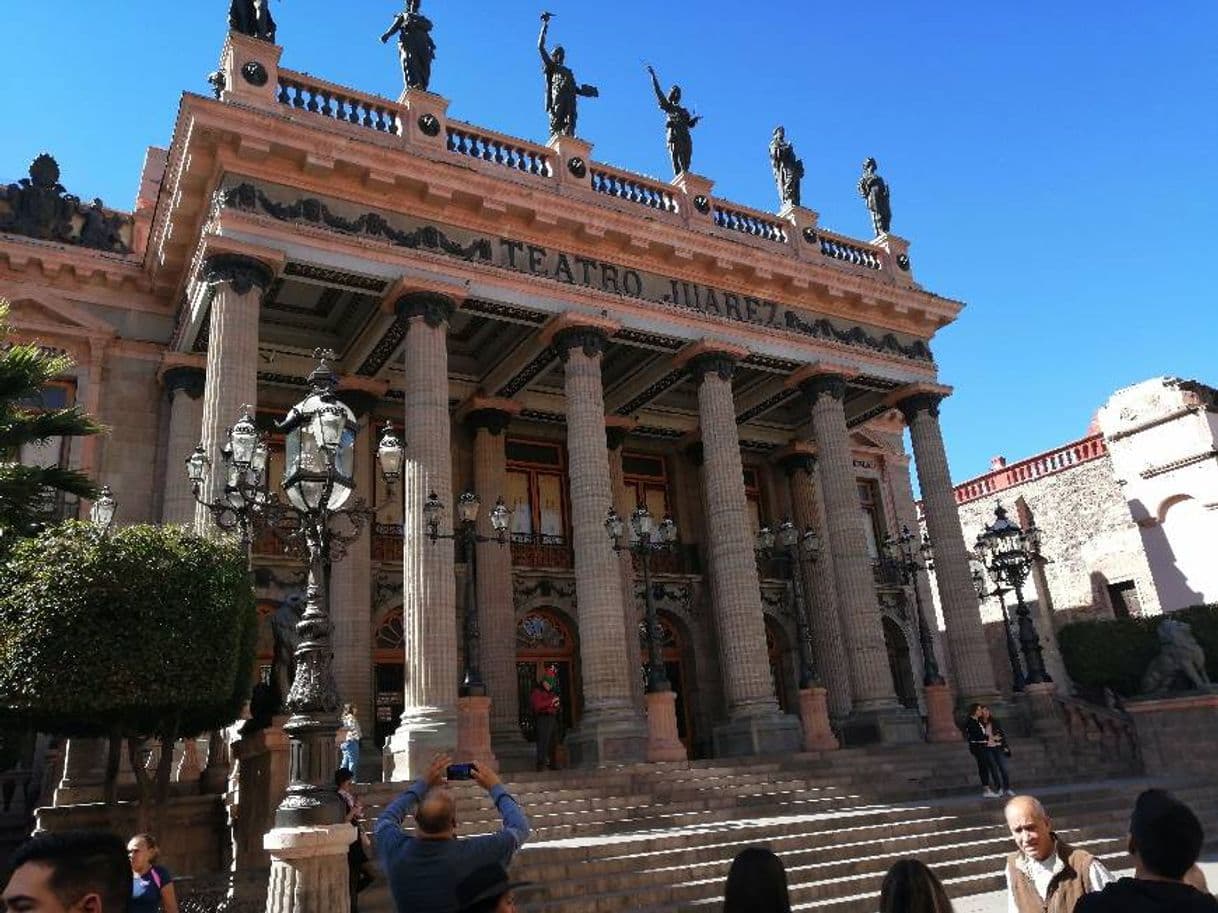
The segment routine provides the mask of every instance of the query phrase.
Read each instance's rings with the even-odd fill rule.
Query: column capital
[[[814,445],[806,442],[796,441],[774,455],[773,462],[781,468],[789,478],[801,471],[810,476],[813,472],[816,465],[817,451]]]
[[[580,347],[589,358],[603,354],[608,339],[620,329],[620,323],[603,317],[577,313],[566,313],[558,315],[547,322],[540,331],[539,338],[543,345],[553,346],[564,365],[568,360],[572,348]]]
[[[685,347],[679,352],[674,360],[674,366],[687,368],[698,386],[709,373],[717,373],[724,381],[730,381],[734,373],[736,363],[747,357],[749,352],[746,348],[717,340],[704,339]]]
[[[510,422],[523,408],[520,403],[506,398],[473,396],[457,407],[456,421],[467,425],[474,430],[484,429],[496,436],[503,434]]]
[[[229,284],[238,294],[245,295],[257,286],[263,294],[271,285],[275,276],[275,269],[262,259],[236,252],[222,251],[208,254],[202,261],[198,275],[200,280],[207,285]]]
[[[638,424],[637,420],[627,417],[614,415],[610,415],[605,417],[606,435],[606,442],[608,450],[619,450],[625,444],[625,439]]]
[[[933,417],[938,418],[940,402],[953,392],[952,387],[927,383],[918,383],[905,386],[895,391],[886,398],[886,403],[898,409],[908,425],[919,412],[927,412]]]
[[[171,398],[179,392],[185,393],[189,398],[198,400],[204,395],[206,374],[203,368],[190,365],[177,365],[165,368],[159,373],[159,380],[169,394]]]
[[[814,404],[820,396],[826,394],[840,401],[844,400],[846,384],[848,380],[858,374],[857,370],[841,365],[822,362],[816,362],[799,368],[789,376],[785,384],[789,388],[798,388],[810,404]]]
[[[406,320],[421,317],[429,327],[438,328],[449,323],[457,305],[453,298],[446,294],[430,290],[417,290],[399,296],[394,302],[394,311],[399,318]]]

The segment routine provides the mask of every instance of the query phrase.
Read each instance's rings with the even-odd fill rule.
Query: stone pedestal
[[[1125,708],[1133,721],[1145,771],[1149,775],[1207,775],[1212,778],[1218,775],[1218,690],[1128,701]]]
[[[237,101],[273,109],[277,106],[278,71],[282,47],[230,30],[221,54],[220,71],[224,78],[224,88],[220,99],[227,102]]]
[[[449,100],[439,95],[416,88],[406,88],[399,97],[398,102],[409,109],[402,130],[404,139],[408,144],[443,151],[447,143],[446,123]]]
[[[275,828],[265,835],[264,846],[271,856],[271,867],[266,906],[267,913],[350,913],[349,877],[347,862],[348,847],[356,838],[356,829],[346,823],[321,827]]]
[[[670,762],[687,760],[687,754],[684,746],[679,739],[675,708],[676,693],[671,691],[646,693],[645,698],[647,713],[647,751],[646,758],[648,762]]]
[[[809,752],[818,752],[836,750],[841,746],[831,730],[828,712],[827,689],[820,687],[800,689],[799,695],[800,715],[803,728],[803,750]]]
[[[289,775],[289,742],[281,726],[287,717],[276,717],[275,725],[249,735],[237,738],[232,742],[233,772],[229,779],[227,801],[232,832],[232,854],[235,871],[263,868],[269,863],[262,840],[274,823],[275,811],[285,794]]]
[[[946,684],[924,685],[924,697],[927,715],[927,742],[957,742],[962,740],[962,732],[955,723],[953,697],[950,687]]]
[[[201,790],[206,793],[213,794],[220,794],[224,792],[230,773],[230,764],[228,754],[228,748],[224,732],[220,729],[209,733],[207,762],[200,776]]]
[[[714,225],[713,212],[713,204],[711,194],[714,184],[711,179],[688,172],[684,172],[672,179],[671,184],[685,195],[685,199],[681,204],[682,213],[691,225],[710,226]]]
[[[492,749],[490,724],[491,698],[484,696],[469,696],[459,698],[457,702],[457,743],[456,756],[459,763],[472,762],[498,770],[498,761]]]
[[[53,805],[58,806],[102,801],[104,797],[105,772],[107,739],[70,738],[66,744],[63,776],[54,792]]]
[[[178,782],[193,782],[198,780],[202,771],[197,741],[194,737],[183,740],[181,756],[174,772],[174,779]]]
[[[849,718],[842,723],[841,732],[844,740],[849,747],[875,743],[898,744],[922,741],[922,724],[916,713],[901,706],[896,707],[864,710],[855,709]]]
[[[551,137],[546,145],[555,152],[556,159],[553,165],[555,176],[561,185],[591,190],[591,158],[592,144],[581,138],[559,134]]]

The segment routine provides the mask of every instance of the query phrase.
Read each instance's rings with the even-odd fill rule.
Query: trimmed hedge
[[[1210,678],[1218,681],[1218,604],[1191,607],[1164,615],[1137,618],[1081,621],[1064,626],[1058,633],[1058,641],[1067,670],[1077,685],[1095,688],[1109,688],[1123,696],[1139,694],[1142,677],[1148,665],[1159,652],[1157,627],[1166,617],[1189,622],[1195,638],[1205,652],[1207,669]]]
[[[198,537],[180,528],[142,525],[120,527],[103,538],[90,523],[68,522],[16,545],[0,567],[0,722],[64,735],[99,736],[120,732],[129,737],[155,736],[168,732],[190,736],[231,723],[248,694],[256,639],[256,612],[246,558],[235,546]]]

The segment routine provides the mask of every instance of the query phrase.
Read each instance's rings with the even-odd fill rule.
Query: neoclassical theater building
[[[653,558],[650,577],[681,742],[691,758],[796,751],[801,744],[796,608],[787,563],[757,556],[755,531],[786,518],[817,531],[824,548],[801,568],[815,666],[837,737],[850,744],[923,740],[932,702],[994,699],[996,691],[941,436],[938,413],[946,396],[928,342],[963,306],[918,284],[905,241],[890,233],[865,241],[825,231],[809,208],[761,212],[715,197],[712,181],[688,172],[668,184],[593,160],[590,142],[562,135],[543,146],[449,118],[444,97],[411,89],[395,102],[279,67],[278,46],[232,33],[224,49],[219,97],[184,94],[168,148],[149,150],[132,213],[81,203],[49,155],[0,198],[0,295],[11,302],[15,337],[72,354],[77,368],[47,393],[47,402],[80,402],[110,427],[107,435],[25,455],[80,465],[114,490],[121,522],[212,523],[189,490],[183,462],[201,440],[215,467],[228,429],[248,403],[270,435],[273,486],[284,462],[273,423],[304,395],[316,347],[334,350],[342,397],[361,418],[356,475],[361,497],[384,507],[371,528],[329,572],[337,679],[396,778],[435,748],[456,744],[468,557],[449,540],[428,540],[421,506],[433,489],[450,509],[467,488],[482,498],[481,532],[491,534],[486,510],[501,495],[511,510],[510,542],[477,545],[476,597],[494,750],[503,764],[530,763],[528,693],[543,667],[557,666],[567,755],[575,765],[641,760],[647,749],[644,595],[638,559],[612,549],[603,523],[611,505],[625,518],[640,502],[677,523],[679,547]],[[910,585],[882,553],[885,536],[918,526],[903,435],[910,430],[945,627],[931,631],[947,686],[925,686],[914,590],[931,606],[930,582],[923,572]],[[253,545],[264,667],[272,661],[269,616],[304,584],[304,563],[265,534]],[[375,468],[376,439],[387,421],[406,442],[404,479],[390,497]]]

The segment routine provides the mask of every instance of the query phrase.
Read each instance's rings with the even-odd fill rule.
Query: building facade
[[[361,496],[385,509],[329,573],[337,679],[397,776],[457,738],[467,555],[426,536],[422,505],[433,490],[450,509],[467,488],[488,507],[501,495],[512,510],[509,543],[477,545],[476,599],[495,753],[505,765],[528,755],[527,691],[543,667],[557,665],[572,763],[638,760],[645,754],[643,595],[637,563],[612,550],[603,524],[610,505],[626,517],[639,502],[677,522],[680,548],[654,559],[652,582],[681,741],[694,757],[794,750],[800,743],[797,624],[788,567],[756,556],[755,530],[786,516],[820,534],[822,556],[801,566],[815,662],[836,730],[849,742],[919,740],[926,705],[914,594],[881,552],[885,537],[917,522],[903,434],[909,428],[937,562],[941,663],[958,700],[990,700],[997,692],[991,667],[971,661],[985,644],[937,417],[945,395],[928,342],[963,306],[919,286],[903,240],[889,233],[864,242],[826,231],[809,208],[763,213],[714,197],[712,181],[687,172],[668,184],[594,161],[590,142],[561,134],[542,146],[448,118],[445,98],[410,89],[396,103],[279,67],[280,47],[232,32],[224,48],[217,98],[185,94],[168,148],[149,150],[133,212],[120,213],[67,196],[46,156],[0,200],[0,295],[10,300],[16,337],[72,353],[78,366],[53,395],[83,405],[110,427],[108,435],[25,456],[81,466],[114,489],[123,521],[211,525],[189,489],[182,463],[200,441],[215,468],[227,431],[248,404],[270,436],[272,486],[283,473],[282,443],[272,426],[303,393],[316,347],[334,350],[344,399],[361,418],[356,477]],[[271,535],[254,542],[255,575],[265,631],[259,656],[270,663],[269,616],[303,586],[304,565]],[[391,494],[373,468],[378,429],[388,422],[407,443],[403,483]],[[225,481],[215,472],[203,494],[216,498]],[[929,581],[920,573],[914,583],[929,606]]]
[[[965,537],[974,537],[993,519],[997,501],[1023,526],[1034,520],[1041,533],[1044,560],[1033,571],[1026,591],[1044,642],[1047,666],[1058,682],[1068,681],[1053,634],[1064,624],[1086,618],[1128,617],[1163,613],[1218,600],[1218,578],[1208,545],[1218,534],[1218,391],[1197,381],[1159,377],[1116,391],[1099,409],[1084,438],[1014,463],[997,456],[989,472],[956,485],[955,493]],[[981,603],[995,669],[1009,670],[1001,605],[991,597]],[[999,683],[1009,688],[1013,677],[999,674]]]

